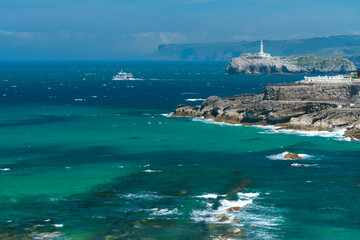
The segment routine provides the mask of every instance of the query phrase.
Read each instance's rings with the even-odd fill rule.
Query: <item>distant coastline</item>
[[[290,56],[296,54],[311,54],[318,55],[322,57],[326,57],[337,56],[346,58],[353,62],[356,66],[360,66],[360,35],[339,35],[341,36],[318,37],[306,39],[272,40],[264,40],[264,43],[268,52],[275,56]],[[258,46],[259,40],[255,41],[226,42],[218,43],[214,43],[162,44],[158,46],[158,50],[155,55],[151,57],[151,60],[174,60],[197,61],[230,61],[232,58],[237,57],[244,53],[253,52],[258,52]]]

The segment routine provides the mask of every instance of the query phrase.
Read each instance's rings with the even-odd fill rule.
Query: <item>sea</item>
[[[280,130],[270,126],[247,126],[218,123],[198,118],[170,118],[169,114],[180,104],[199,105],[208,97],[214,95],[222,97],[246,93],[259,93],[270,83],[294,82],[303,79],[303,75],[275,76],[225,75],[226,62],[87,61],[59,62],[0,62],[0,239],[108,240],[123,239],[260,239],[360,239],[360,144],[342,137],[343,129],[330,132]],[[133,73],[135,81],[112,81],[112,77],[121,70]],[[284,160],[287,151],[300,154],[302,160]]]

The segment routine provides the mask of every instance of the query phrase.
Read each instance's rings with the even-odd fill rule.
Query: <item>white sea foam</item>
[[[181,215],[181,212],[180,214],[177,208],[175,208],[171,210],[167,209],[168,208],[162,209],[154,208],[149,210],[153,213],[149,214],[153,216],[157,216],[174,215]]]
[[[287,151],[279,154],[278,154],[267,156],[268,159],[275,160],[286,160],[295,161],[292,159],[285,159],[285,156],[288,152]],[[313,156],[306,154],[297,154],[303,159],[308,159],[313,157]]]
[[[242,124],[232,124],[221,122],[217,122],[211,119],[206,119],[202,117],[200,118],[192,118],[192,121],[199,122],[203,122],[205,123],[218,125],[223,126],[242,126]]]
[[[2,171],[8,171],[12,169],[9,168],[2,168],[4,169],[0,169]]]
[[[233,201],[222,199],[219,202],[219,206],[217,209],[213,209],[213,204],[209,204],[206,201],[214,202],[214,199],[206,199],[204,202],[206,208],[202,210],[193,210],[191,214],[192,220],[196,222],[204,222],[220,224],[228,224],[235,227],[234,232],[240,226],[245,228],[250,227],[252,228],[251,232],[253,239],[277,239],[277,236],[270,230],[277,228],[277,226],[283,222],[283,220],[278,210],[270,206],[262,206],[253,201],[259,198],[260,194],[256,192],[254,193],[238,193],[237,195],[238,199]],[[219,217],[226,216],[228,220],[219,222]],[[228,210],[233,207],[240,207],[240,210],[230,211]]]
[[[34,234],[33,237],[35,240],[52,239],[56,239],[55,238],[57,239],[59,236],[64,235],[58,232],[53,232],[55,233],[46,233]]]
[[[227,216],[230,219],[221,223],[229,223],[233,220],[234,216],[235,218],[234,213],[228,213],[227,210],[232,207],[238,207],[242,208],[248,205],[253,203],[253,199],[254,199],[259,196],[259,193],[238,193],[238,200],[231,201],[229,200],[223,199],[219,200],[220,206],[215,210],[208,208],[204,210],[194,210],[192,213],[192,219],[196,222],[202,221],[209,222],[217,222],[218,218],[223,215]],[[218,196],[219,195],[213,194],[210,195],[214,195]]]
[[[53,224],[54,227],[59,228],[61,228],[65,225],[61,224]]]
[[[159,114],[165,117],[169,117],[174,113],[172,112],[168,113],[162,114]]]
[[[280,127],[271,127],[273,128],[269,128],[269,130],[263,133],[275,133],[290,134],[303,136],[314,137],[319,137],[334,138],[337,140],[350,141],[350,138],[347,138],[343,137],[343,136],[346,131],[346,129],[334,129],[334,131],[312,131],[298,130],[284,129],[280,129]],[[255,127],[259,127],[261,126],[257,126]]]
[[[347,130],[343,128],[341,129],[335,129],[332,131],[311,131],[299,130],[285,129],[281,129],[281,127],[269,125],[253,125],[247,127],[254,127],[266,130],[265,132],[261,132],[259,133],[270,134],[280,134],[278,133],[286,134],[290,134],[302,136],[315,137],[319,137],[334,138],[335,140],[344,141],[351,141],[351,138],[343,136],[346,131]],[[199,121],[201,122],[215,124],[223,126],[223,125],[230,126],[244,126],[241,124],[232,124],[221,122],[217,122],[211,119],[205,119],[202,117],[198,118],[192,118],[193,121]]]
[[[215,199],[220,196],[223,197],[227,196],[225,195],[220,195],[209,193],[211,194],[207,194],[196,196],[198,198],[204,198],[211,199]]]
[[[163,172],[160,170],[153,170],[147,169],[149,170],[145,170],[142,172],[150,173],[159,172]]]
[[[316,166],[319,164],[306,164],[294,163],[290,165],[293,167],[307,167]]]
[[[199,101],[203,101],[206,100],[201,98],[195,99],[197,98],[193,99],[187,99],[184,101],[192,102]]]
[[[121,194],[117,196],[130,199],[157,199],[162,197],[160,196],[155,193],[151,192],[141,192],[139,193],[130,193],[123,195]]]

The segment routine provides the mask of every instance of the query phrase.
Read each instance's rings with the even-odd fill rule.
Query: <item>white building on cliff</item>
[[[261,40],[260,45],[260,52],[256,54],[258,55],[256,56],[263,58],[268,58],[272,56],[268,53],[265,53],[263,50],[263,40]]]

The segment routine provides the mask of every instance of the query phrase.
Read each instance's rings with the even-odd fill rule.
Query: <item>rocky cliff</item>
[[[304,85],[299,86],[267,86],[265,91],[264,100],[275,100],[302,101],[306,101],[335,100],[333,101],[341,100],[351,101],[355,103],[360,100],[360,85],[316,85],[312,86]]]
[[[282,101],[270,96],[277,96],[268,92],[275,90],[272,88],[267,88],[264,94],[245,94],[223,98],[212,96],[207,99],[199,106],[195,107],[179,105],[171,117],[203,117],[206,119],[212,119],[219,122],[236,123],[240,123],[250,125],[255,124],[268,125],[266,124],[277,125],[286,128],[306,130],[323,130],[332,131],[336,128],[346,128],[345,136],[360,139],[360,107],[351,108],[340,103],[329,101],[291,101],[286,98]],[[344,89],[340,90],[348,97],[347,101],[353,101],[350,97],[352,93],[346,94]],[[283,92],[296,90],[285,89],[288,87],[279,87]],[[332,90],[336,92],[336,85]],[[351,87],[347,90],[352,91]],[[326,93],[329,89],[324,90]]]
[[[295,55],[288,57],[260,57],[256,54],[243,54],[239,57],[233,58],[227,66],[227,73],[232,74],[327,74],[346,73],[356,71],[355,65],[350,61],[344,58],[336,57],[323,58],[315,55]]]

